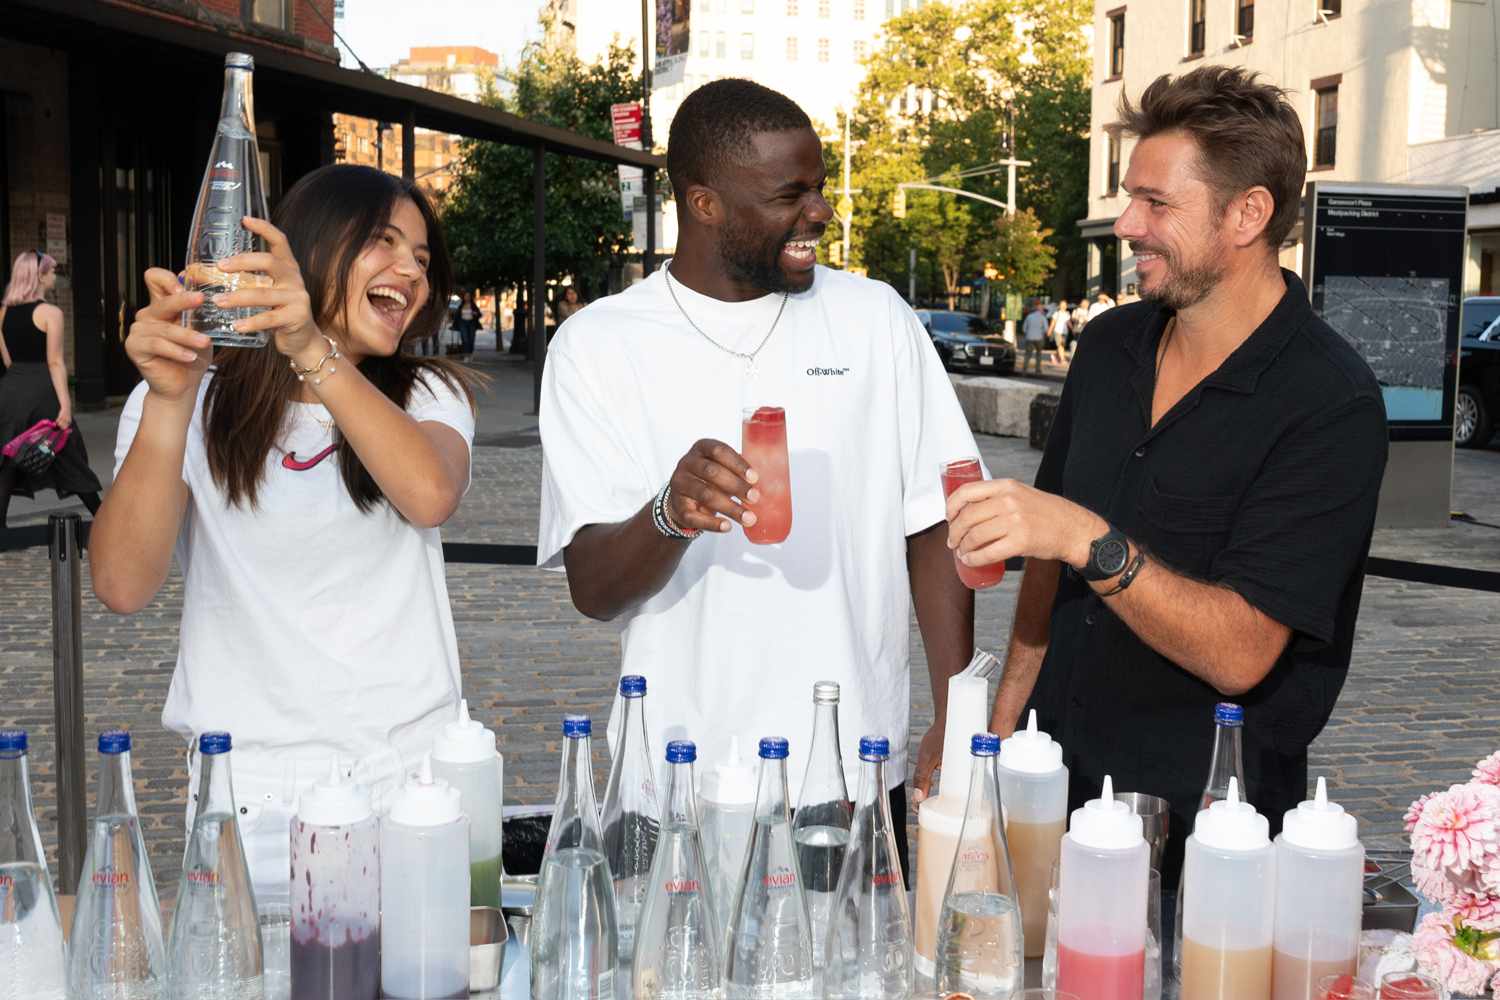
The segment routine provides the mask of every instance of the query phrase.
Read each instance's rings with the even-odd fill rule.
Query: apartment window
[[[1332,168],[1335,164],[1336,151],[1339,77],[1313,81],[1311,88],[1315,96],[1315,117],[1314,168]]]
[[[702,58],[710,57],[712,44],[712,36],[709,32],[693,29],[693,34],[697,35],[698,45],[698,56]]]
[[[817,59],[819,63],[828,63],[830,58],[830,44],[828,38],[820,38],[818,41],[818,54]]]
[[[867,50],[867,43],[863,40],[856,40],[853,44],[853,52],[855,60],[861,62],[866,58]]]
[[[786,7],[786,16],[791,17],[795,17],[799,15],[799,7],[798,0],[787,0]]]
[[[1237,0],[1238,6],[1237,13],[1236,32],[1245,42],[1253,39],[1254,23],[1254,0]]]
[[[1113,129],[1107,132],[1107,156],[1106,195],[1116,195],[1119,190],[1119,185],[1121,150],[1121,139],[1119,131]]]
[[[854,0],[853,7],[853,16],[855,20],[863,21],[866,17],[866,5],[865,0]]]
[[[1189,0],[1189,21],[1188,54],[1192,56],[1201,56],[1205,52],[1206,38],[1206,0]]]
[[[754,35],[747,33],[743,33],[740,39],[740,58],[743,60],[753,60],[754,56]]]
[[[799,50],[798,39],[792,35],[786,38],[786,59],[789,63],[798,61],[799,55]]]
[[[1111,12],[1107,15],[1110,23],[1110,53],[1109,57],[1110,77],[1117,78],[1123,75],[1125,52],[1125,9],[1121,8]]]
[[[258,24],[285,30],[292,30],[292,21],[287,0],[243,0],[242,13],[246,18]]]
[[[1330,18],[1341,16],[1342,0],[1314,0],[1315,14],[1315,18],[1321,17]]]
[[[830,0],[819,0],[818,5],[818,18],[828,19],[831,15],[831,5]]]
[[[727,41],[725,33],[721,31],[716,33],[715,38],[715,56],[720,59],[727,59]]]

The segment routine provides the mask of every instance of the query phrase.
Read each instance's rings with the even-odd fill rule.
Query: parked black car
[[[1465,299],[1462,318],[1459,373],[1454,429],[1455,445],[1462,447],[1482,447],[1489,443],[1495,430],[1495,421],[1500,415],[1500,296],[1478,296]]]
[[[931,337],[941,359],[948,370],[1006,374],[1015,373],[1016,349],[995,331],[994,327],[975,314],[953,311],[921,309],[915,313]]]

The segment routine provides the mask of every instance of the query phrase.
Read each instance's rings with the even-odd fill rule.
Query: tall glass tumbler
[[[792,525],[792,506],[785,410],[780,407],[762,406],[742,411],[742,455],[759,477],[755,485],[760,493],[759,502],[744,505],[756,515],[756,524],[744,528],[747,539],[755,544],[774,544],[784,541],[789,535]]]
[[[942,486],[945,499],[965,483],[981,481],[985,478],[979,457],[967,457],[940,464],[940,471]],[[1003,562],[981,567],[973,567],[966,565],[955,550],[954,557],[956,570],[961,581],[971,589],[978,590],[990,588],[1000,583],[1005,575],[1005,566]]]

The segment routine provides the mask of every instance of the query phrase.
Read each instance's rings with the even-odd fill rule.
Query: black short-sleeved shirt
[[[1313,313],[1302,281],[1284,270],[1287,291],[1272,313],[1229,358],[1150,427],[1157,347],[1171,313],[1147,301],[1111,309],[1090,322],[1079,344],[1035,484],[1089,508],[1123,531],[1155,561],[1188,577],[1229,587],[1294,634],[1267,679],[1235,700],[1245,705],[1244,758],[1249,800],[1279,829],[1283,813],[1306,797],[1308,745],[1325,725],[1347,673],[1387,446],[1383,399],[1371,370],[1346,341]],[[1106,772],[1118,790],[1164,795],[1173,805],[1166,876],[1173,885],[1209,766],[1214,733],[1213,706],[1224,696],[1145,645],[1078,576],[1065,567],[1052,611],[1049,647],[1031,699],[1042,723],[1063,745],[1070,770],[1072,808],[1097,795]]]

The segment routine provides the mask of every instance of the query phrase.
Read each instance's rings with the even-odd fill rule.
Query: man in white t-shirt
[[[732,738],[748,753],[760,736],[785,736],[791,741],[790,790],[795,805],[807,760],[815,680],[841,682],[841,746],[852,791],[860,735],[889,736],[897,833],[903,841],[909,722],[909,619],[914,604],[930,668],[938,720],[921,742],[915,784],[923,795],[940,755],[948,678],[966,665],[973,647],[973,595],[957,578],[946,538],[939,464],[978,451],[931,341],[910,309],[888,285],[816,266],[815,247],[830,218],[820,142],[805,113],[786,97],[747,80],[708,83],[685,99],[671,127],[668,167],[679,204],[676,259],[624,293],[593,302],[562,326],[548,354],[539,419],[545,455],[538,564],[566,570],[574,603],[586,616],[622,623],[623,670],[649,679],[648,732],[656,753],[669,737],[697,740],[704,773],[725,759]],[[794,524],[785,543],[752,545],[741,529],[755,518],[735,498],[758,502],[757,477],[740,454],[742,408],[785,407]]]

